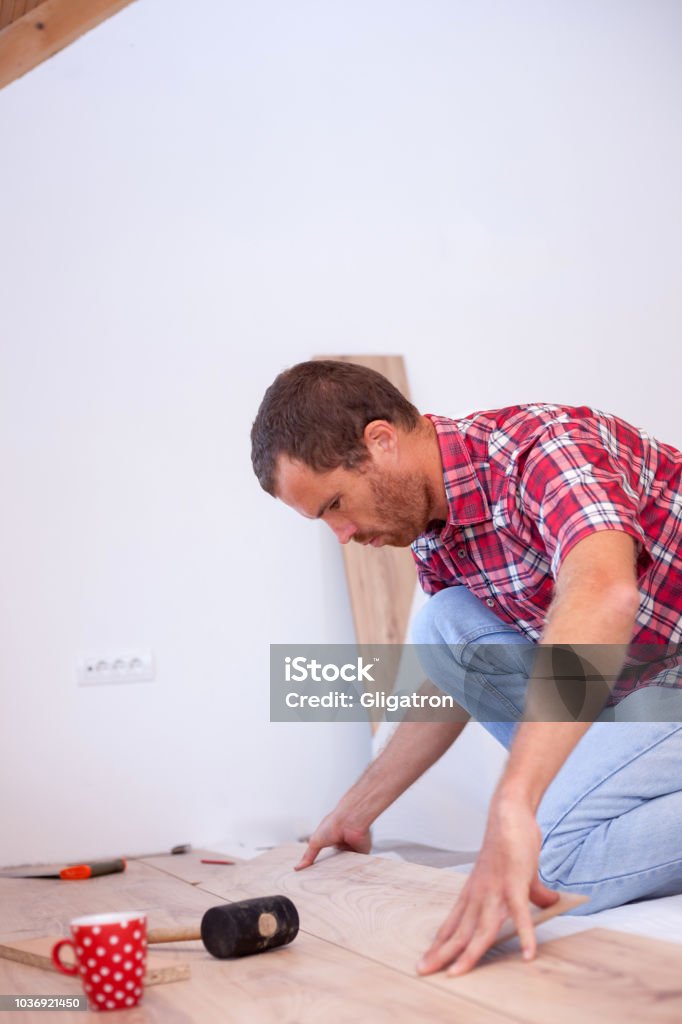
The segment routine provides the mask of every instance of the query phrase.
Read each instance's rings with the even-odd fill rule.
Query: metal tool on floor
[[[126,860],[142,860],[169,855],[183,855],[192,851],[192,845],[188,843],[186,844],[180,844],[173,847],[169,850],[159,852],[133,855],[127,855]]]
[[[160,853],[115,858],[103,861],[95,861],[72,864],[62,868],[30,870],[26,868],[11,869],[0,872],[0,877],[13,878],[34,878],[73,880],[83,880],[91,878],[126,871],[127,860],[135,860],[167,855],[168,851],[173,855],[189,853],[192,849],[191,844],[175,845],[171,850]]]
[[[104,875],[122,872],[126,870],[126,861],[122,857],[105,861],[96,861],[71,865],[60,869],[32,871],[20,870],[0,872],[0,877],[13,878],[37,878],[71,880],[82,880]]]
[[[279,895],[247,899],[211,908],[204,913],[200,927],[178,927],[150,929],[147,936],[149,944],[196,940],[201,939],[206,949],[212,956],[221,959],[251,955],[291,943],[299,932],[299,917],[296,907],[288,897]]]

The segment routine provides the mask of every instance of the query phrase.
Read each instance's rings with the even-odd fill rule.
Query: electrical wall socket
[[[102,685],[153,681],[155,677],[154,657],[151,651],[135,651],[103,655],[85,655],[79,659],[77,669],[78,685]]]

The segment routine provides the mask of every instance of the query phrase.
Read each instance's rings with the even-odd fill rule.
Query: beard
[[[416,538],[426,530],[430,519],[429,513],[432,506],[431,494],[425,477],[416,477],[412,474],[397,474],[393,475],[373,473],[368,480],[374,501],[372,516],[376,526],[355,535],[352,539],[360,543],[365,543],[374,538],[379,537],[383,545],[406,547],[412,544]]]

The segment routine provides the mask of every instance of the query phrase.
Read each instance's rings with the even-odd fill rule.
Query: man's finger
[[[472,936],[469,942],[447,972],[448,976],[458,976],[472,969],[483,955],[494,943],[504,914],[499,914],[493,918],[488,915],[485,921],[483,921]]]
[[[467,897],[462,893],[453,908],[440,927],[432,944],[432,948],[449,939],[457,927],[467,907]]]
[[[546,886],[536,877],[530,888],[529,897],[532,902],[539,907],[546,908],[555,904],[560,899],[560,894]]]
[[[421,959],[417,965],[417,973],[421,975],[428,975],[439,971],[454,959],[466,945],[468,940],[467,936],[458,931],[448,940],[432,947]]]
[[[488,901],[482,905],[474,928],[471,930],[469,940],[460,951],[455,961],[447,972],[448,976],[460,974],[471,969],[496,940],[501,925],[508,913],[508,909],[504,901],[497,899],[493,902]]]
[[[465,948],[476,928],[481,908],[469,902],[455,931],[445,940],[436,940],[417,964],[417,972],[422,975],[434,973],[447,965]]]
[[[312,865],[323,847],[311,839],[308,843],[307,847],[300,861],[295,866],[294,870],[301,870]]]
[[[508,901],[512,918],[516,927],[521,947],[523,958],[527,960],[532,959],[536,951],[536,936],[529,904],[523,893],[509,894]]]

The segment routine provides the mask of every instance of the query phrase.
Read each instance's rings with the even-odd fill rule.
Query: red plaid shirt
[[[637,574],[641,597],[633,643],[679,645],[682,640],[682,453],[616,417],[585,407],[526,405],[476,413],[459,420],[429,416],[437,431],[450,515],[444,527],[421,535],[412,546],[421,586],[430,595],[446,587],[463,584],[485,601],[502,620],[512,623],[534,641],[540,639],[559,569],[566,556],[581,539],[597,531],[614,530],[630,534],[637,541]],[[643,681],[622,678],[608,703],[615,703]]]

